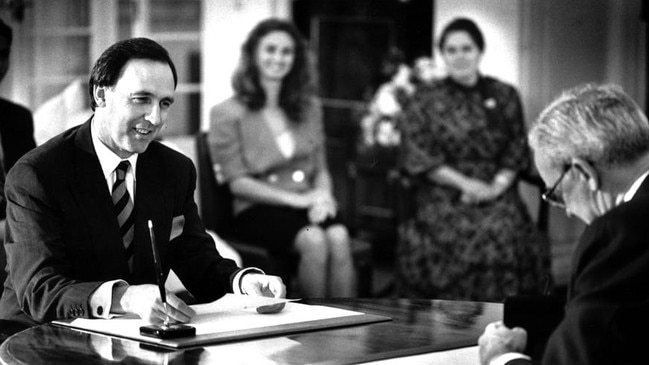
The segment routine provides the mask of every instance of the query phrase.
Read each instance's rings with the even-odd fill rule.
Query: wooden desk
[[[59,327],[47,324],[28,329],[9,338],[0,347],[0,361],[4,364],[113,364],[117,363],[136,364],[213,364],[220,362],[244,364],[304,364],[309,363],[332,364],[348,364],[386,359],[474,345],[488,323],[502,318],[502,304],[492,303],[408,299],[308,299],[302,303],[329,306],[391,317],[393,321],[356,326],[315,331],[173,351],[144,347],[139,342]]]

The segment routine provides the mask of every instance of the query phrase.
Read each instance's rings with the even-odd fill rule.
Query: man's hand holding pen
[[[125,286],[118,288],[115,294],[119,296],[112,302],[119,305],[119,308],[111,308],[112,313],[135,313],[143,319],[152,324],[163,324],[188,323],[193,318],[195,314],[194,310],[173,294],[168,292],[166,296],[167,309],[165,312],[165,306],[160,297],[158,286],[151,284]]]
[[[156,244],[156,239],[153,227],[153,222],[149,219],[148,224],[151,246],[156,272],[157,285],[150,284],[136,285],[116,285],[113,289],[113,300],[111,306],[111,313],[135,313],[142,319],[152,324],[165,326],[182,323],[188,323],[195,315],[195,311],[180,299],[172,293],[167,293],[164,286],[164,275],[162,269],[161,261]],[[280,277],[248,272],[243,274],[241,278],[240,288],[244,294],[280,298],[284,298],[286,294],[286,288]],[[265,309],[265,314],[280,311],[284,306],[283,302],[281,305],[271,306]]]

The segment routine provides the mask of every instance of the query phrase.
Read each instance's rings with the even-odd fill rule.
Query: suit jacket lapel
[[[163,236],[168,233],[171,222],[164,222],[166,201],[163,174],[165,167],[153,154],[147,151],[138,157],[134,211],[135,216],[134,253],[134,272],[130,275],[125,257],[125,253],[114,208],[104,176],[92,143],[89,120],[80,127],[75,138],[75,167],[72,194],[80,202],[79,206],[85,209],[84,215],[92,228],[96,238],[92,243],[103,273],[116,273],[122,278],[128,278],[130,283],[134,284],[155,282],[155,272],[147,223],[150,218],[154,222],[159,252],[164,259],[166,253],[168,237]]]
[[[148,150],[138,157],[136,176],[136,196],[134,208],[135,216],[134,257],[134,283],[155,281],[155,269],[153,265],[153,258],[147,221],[152,220],[154,228],[158,250],[163,261],[166,256],[167,240],[162,233],[170,222],[163,222],[166,200],[164,188],[163,170],[165,166]]]
[[[126,262],[124,249],[114,208],[104,176],[92,143],[90,128],[91,118],[78,129],[75,139],[75,167],[72,191],[73,196],[80,202],[79,206],[86,211],[84,215],[93,231],[96,238],[92,243],[99,262],[102,267],[100,272],[111,273],[118,271],[121,278],[127,278],[129,274],[128,267]]]

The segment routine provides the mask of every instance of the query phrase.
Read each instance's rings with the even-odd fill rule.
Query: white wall
[[[646,26],[639,18],[642,0],[439,0],[435,0],[435,37],[436,41],[444,26],[453,18],[460,16],[472,18],[482,30],[485,36],[486,49],[481,69],[484,74],[497,77],[518,87],[521,93],[528,121],[533,120],[547,103],[563,89],[588,81],[618,83],[644,107],[646,91],[646,49]]]
[[[643,0],[628,0],[622,1],[606,0],[607,12],[609,14],[607,48],[607,71],[605,81],[622,85],[627,93],[632,97],[647,111],[646,98],[646,86],[647,75],[646,64],[647,50],[645,49],[647,33],[646,29],[647,25],[639,19]]]
[[[474,20],[483,33],[485,40],[485,52],[481,66],[482,74],[495,77],[517,86],[519,85],[519,53],[520,33],[519,29],[520,19],[520,0],[435,0],[434,36],[436,45],[443,28],[455,17],[466,17]],[[443,61],[436,59],[438,64],[443,65]]]
[[[216,0],[203,0],[202,67],[203,76],[202,123],[201,127],[204,131],[209,128],[209,110],[216,104],[232,95],[231,76],[236,67],[239,58],[241,45],[252,28],[260,21],[269,17],[290,18],[290,0],[236,0],[232,1]]]

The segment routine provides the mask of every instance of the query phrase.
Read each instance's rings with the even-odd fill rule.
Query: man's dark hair
[[[170,66],[174,80],[174,88],[177,84],[177,74],[175,66],[166,49],[154,41],[146,38],[133,38],[117,42],[104,51],[94,64],[89,81],[89,92],[92,111],[97,106],[94,99],[93,90],[95,86],[104,86],[111,87],[115,86],[122,74],[124,67],[130,60],[137,59],[151,60],[166,63]]]
[[[8,42],[10,46],[12,44],[13,32],[11,28],[5,22],[0,19],[0,36],[5,38],[9,41]]]

